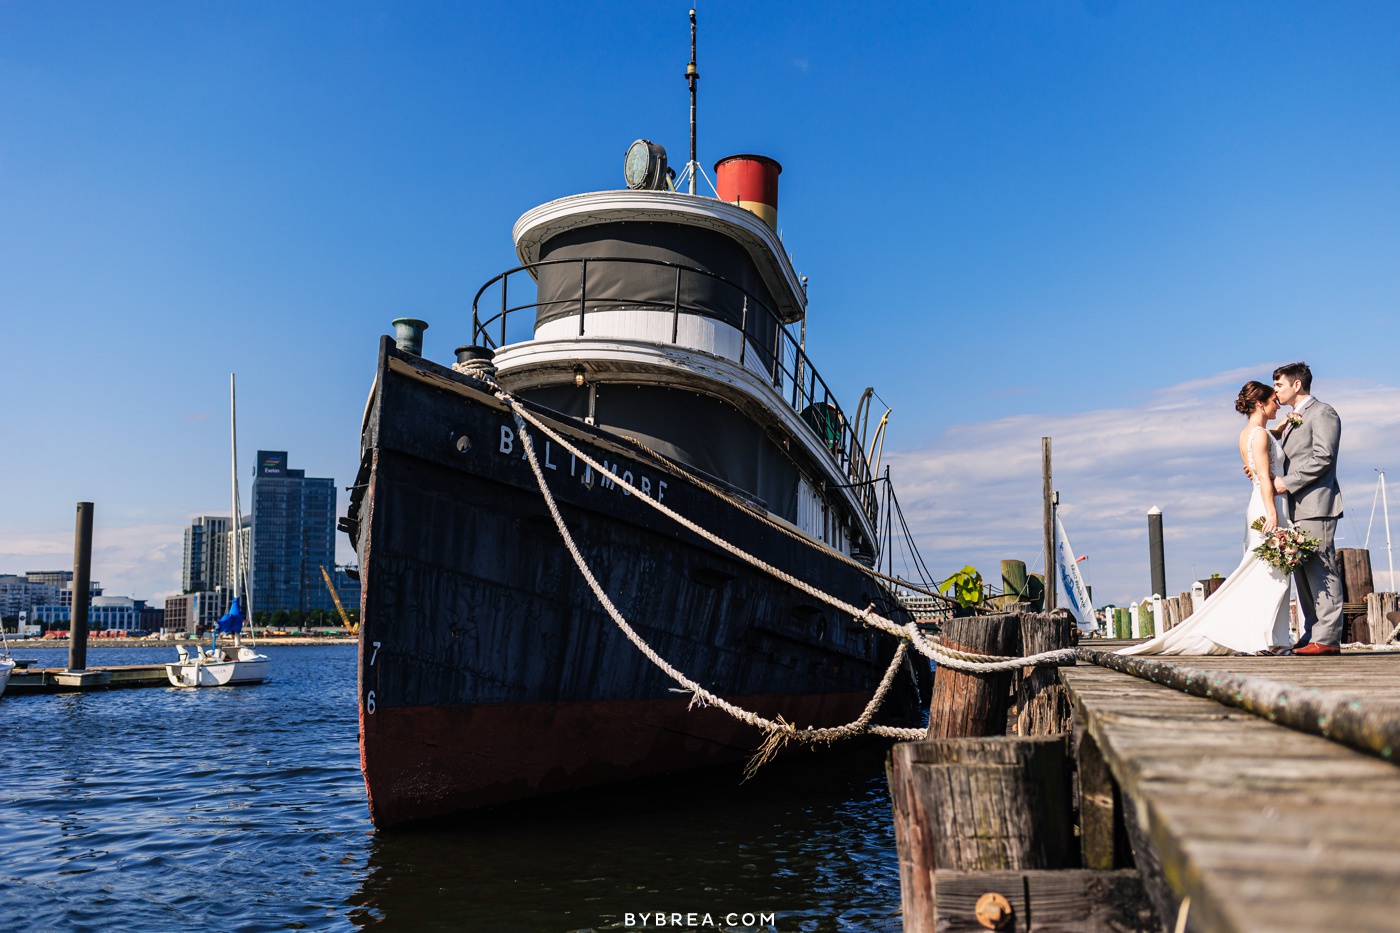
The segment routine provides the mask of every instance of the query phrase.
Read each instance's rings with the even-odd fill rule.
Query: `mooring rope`
[[[906,644],[900,643],[876,691],[858,718],[843,726],[799,729],[781,717],[769,719],[742,708],[713,693],[666,661],[629,624],[593,574],[565,523],[556,501],[548,486],[523,417],[516,409],[516,422],[523,448],[551,515],[572,558],[599,602],[623,633],[645,657],[693,695],[692,703],[719,708],[738,720],[763,730],[768,736],[745,768],[745,777],[750,777],[788,742],[829,743],[870,731],[869,723],[883,701],[905,656]],[[915,730],[898,730],[898,737],[922,737],[922,732]]]
[[[925,637],[914,622],[901,626],[875,612],[873,603],[862,610],[803,582],[724,540],[643,493],[554,432],[505,391],[497,388],[496,396],[512,410],[523,449],[552,518],[572,558],[597,599],[613,621],[640,652],[692,696],[692,705],[713,706],[768,735],[744,770],[747,779],[791,740],[809,744],[832,742],[868,733],[902,740],[924,739],[924,730],[870,724],[886,697],[910,643],[922,654],[951,669],[974,673],[1020,670],[1030,666],[1071,661],[1076,657],[1076,649],[1061,649],[1024,658],[1007,658],[973,654],[937,645]],[[896,636],[900,642],[875,692],[858,718],[840,726],[799,728],[780,716],[771,720],[738,706],[708,690],[665,660],[628,623],[596,578],[567,527],[541,467],[527,422],[600,474],[609,476],[628,493],[724,550],[767,573],[869,625]]]
[[[498,391],[497,396],[510,407],[525,438],[524,422],[528,422],[568,452],[645,504],[725,551],[764,572],[870,626],[909,642],[922,654],[944,667],[968,673],[991,673],[1021,669],[1027,667],[1065,663],[1076,659],[1076,648],[1058,649],[1020,658],[1003,658],[998,656],[976,655],[950,649],[932,642],[912,623],[902,626],[876,613],[873,604],[863,609],[831,595],[768,563],[713,533],[636,488],[624,478],[602,467],[597,461],[569,442],[531,413],[517,400],[504,391]]]
[[[733,506],[746,512],[764,525],[811,549],[817,550],[870,577],[915,591],[942,601],[951,606],[959,604],[957,600],[937,592],[887,574],[865,565],[844,554],[829,548],[827,544],[800,532],[774,519],[753,505],[696,475],[683,470],[668,459],[633,436],[619,435],[659,467],[677,478],[681,478]]]

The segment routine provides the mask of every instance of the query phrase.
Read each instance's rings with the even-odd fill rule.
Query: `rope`
[[[876,613],[873,605],[862,609],[818,589],[730,543],[637,489],[623,478],[602,467],[597,461],[563,438],[507,393],[500,391],[496,395],[512,409],[523,438],[529,438],[523,426],[527,421],[568,452],[649,506],[723,550],[777,579],[836,609],[888,634],[909,641],[919,652],[942,666],[967,673],[991,673],[1047,664],[1062,664],[1076,659],[1076,648],[1060,649],[1017,659],[971,656],[982,660],[967,660],[964,652],[952,652],[935,645],[912,623],[902,626]],[[526,440],[526,451],[532,451],[532,445]]]
[[[454,362],[451,368],[456,372],[482,381],[494,389],[499,388],[496,376],[497,370],[492,361],[485,359],[470,359],[465,361]]]
[[[829,743],[866,732],[871,719],[882,703],[905,656],[907,646],[901,642],[875,693],[857,719],[842,726],[799,730],[781,717],[771,720],[746,710],[709,691],[659,656],[637,633],[615,606],[588,566],[565,522],[546,481],[523,417],[516,405],[516,422],[523,448],[551,515],[571,556],[599,602],[624,634],[645,657],[693,695],[692,705],[698,703],[719,708],[738,720],[767,732],[768,736],[745,768],[745,777],[749,778],[788,742]],[[502,392],[503,400],[512,401]]]
[[[838,740],[868,733],[903,740],[924,739],[924,730],[871,725],[871,720],[887,696],[910,643],[926,656],[951,669],[976,673],[1017,670],[1038,664],[1071,661],[1078,655],[1075,649],[1063,649],[1025,658],[1000,658],[938,647],[925,637],[914,622],[901,626],[875,613],[873,604],[862,610],[809,585],[729,543],[644,494],[619,476],[614,481],[639,499],[724,550],[804,592],[870,625],[901,639],[875,693],[855,720],[841,726],[799,729],[781,716],[771,720],[736,705],[708,690],[661,657],[626,620],[596,578],[567,527],[538,460],[527,421],[600,474],[614,475],[544,424],[505,391],[497,389],[496,395],[512,409],[524,452],[552,518],[574,562],[600,604],[623,633],[644,656],[692,695],[692,705],[714,706],[738,720],[768,733],[744,771],[746,780],[790,742],[829,744]]]
[[[652,449],[634,437],[620,435],[640,452],[649,458],[659,467],[674,476],[682,478],[737,508],[742,509],[767,526],[813,550],[819,550],[847,565],[873,578],[908,589],[942,601],[951,607],[959,605],[958,601],[938,592],[884,573],[861,563],[838,551],[830,550],[826,545],[775,520],[749,503],[696,475],[681,469],[660,453]],[[846,486],[832,486],[828,488],[852,488],[861,484],[850,484]],[[871,479],[870,483],[879,482]]]

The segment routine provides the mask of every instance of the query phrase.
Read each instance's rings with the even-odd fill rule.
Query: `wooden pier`
[[[942,738],[894,747],[889,768],[901,865],[905,931],[1163,930],[1168,931],[1400,931],[1400,654],[1357,651],[1330,658],[1188,657],[1162,659],[1108,657],[1084,646],[1078,664],[1058,668],[1058,679],[1073,709],[1073,731],[1062,735]]]
[[[17,668],[12,673],[4,695],[11,696],[99,691],[104,690],[170,686],[164,664],[93,667],[83,671],[71,671],[61,668]]]
[[[1400,655],[1357,652],[1331,658],[1178,658],[1169,663],[1180,671],[1230,675],[1245,687],[1217,698],[1201,697],[1090,663],[1060,670],[1075,707],[1081,758],[1092,757],[1106,764],[1091,776],[1081,769],[1082,794],[1102,831],[1083,837],[1086,863],[1103,867],[1135,859],[1146,892],[1169,930],[1181,916],[1190,931],[1247,931],[1400,930],[1400,747],[1383,740],[1372,753],[1279,723],[1290,704],[1342,710],[1375,723],[1377,738],[1400,727]],[[1275,702],[1254,712],[1239,708],[1249,689],[1275,694]],[[1314,714],[1309,732],[1328,732],[1336,712]],[[1131,852],[1117,851],[1125,834]]]

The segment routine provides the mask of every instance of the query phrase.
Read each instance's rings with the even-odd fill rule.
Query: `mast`
[[[688,193],[694,196],[697,192],[697,176],[699,169],[697,158],[696,107],[696,84],[698,80],[698,72],[696,62],[696,10],[689,10],[691,35],[691,59],[687,66],[686,73],[690,96],[690,153],[687,167],[689,174],[689,184]]]
[[[231,476],[231,516],[232,534],[233,592],[234,604],[231,608],[236,610],[241,593],[241,562],[240,558],[241,522],[237,472],[236,396],[235,373],[230,373]],[[235,635],[235,643],[241,640]]]
[[[1396,584],[1391,545],[1390,531],[1384,474],[1383,470],[1378,472],[1386,535],[1386,547],[1388,562],[1388,578],[1389,586],[1392,591],[1396,589]]]
[[[1377,470],[1379,475],[1377,488],[1373,503],[1372,511],[1368,524],[1366,538],[1363,544],[1363,549],[1369,549],[1369,540],[1378,499],[1382,506],[1388,564],[1388,585],[1393,590],[1396,586],[1394,571],[1389,524],[1388,509],[1384,476],[1385,470]]]

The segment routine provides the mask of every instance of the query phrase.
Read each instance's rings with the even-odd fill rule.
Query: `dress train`
[[[1262,492],[1256,480],[1246,512],[1246,532],[1243,559],[1221,587],[1204,604],[1202,608],[1175,627],[1144,643],[1122,649],[1117,653],[1125,655],[1185,655],[1252,654],[1290,645],[1288,602],[1290,586],[1289,575],[1258,558],[1251,551],[1264,541],[1264,534],[1249,526],[1264,515]],[[1271,473],[1275,476],[1282,475],[1283,458],[1282,449],[1271,435],[1270,442]],[[1275,496],[1274,502],[1280,524],[1286,526],[1290,513],[1286,496]]]

